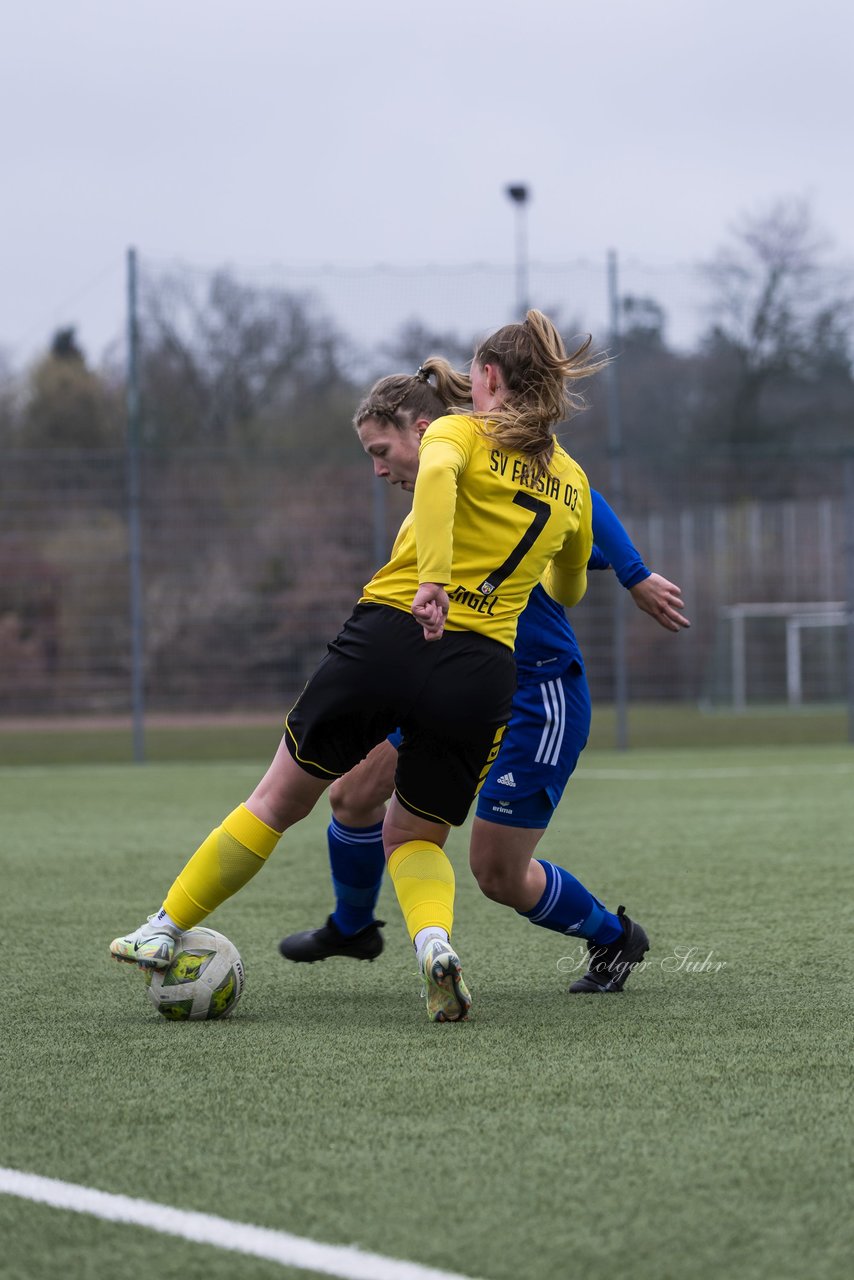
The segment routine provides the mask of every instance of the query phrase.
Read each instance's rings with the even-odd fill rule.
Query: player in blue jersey
[[[483,893],[542,927],[588,940],[588,971],[569,987],[572,993],[610,993],[619,991],[649,945],[644,930],[620,908],[613,914],[563,867],[533,856],[587,741],[592,712],[582,656],[563,607],[537,585],[519,619],[515,649],[518,682],[510,721],[498,755],[479,794],[470,843],[470,865]],[[382,837],[385,803],[393,790],[399,738],[393,735],[329,788],[332,816],[327,835],[336,906],[323,927],[284,937],[279,951],[293,962],[312,962],[338,956],[372,960],[383,951],[381,923],[373,917],[385,865]],[[448,408],[436,394],[434,404],[419,379],[396,374],[376,384],[353,420],[378,477],[411,491],[417,474],[419,441],[429,422]],[[613,568],[640,608],[673,633],[689,626],[679,588],[649,571],[608,503],[594,490],[592,513],[594,544],[589,569]]]

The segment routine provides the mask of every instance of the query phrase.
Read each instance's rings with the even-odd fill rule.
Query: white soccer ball
[[[145,976],[149,998],[162,1016],[172,1020],[204,1020],[221,1018],[230,1015],[244,988],[244,968],[238,950],[227,937],[209,928],[198,926],[183,933],[169,968],[160,971],[148,970]]]

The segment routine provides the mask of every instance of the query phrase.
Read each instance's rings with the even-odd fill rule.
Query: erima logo
[[[498,784],[515,788],[516,784],[512,772],[508,772],[498,778]]]

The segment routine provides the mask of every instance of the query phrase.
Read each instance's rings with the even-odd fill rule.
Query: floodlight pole
[[[628,729],[627,632],[625,610],[625,592],[621,589],[615,591],[613,620],[614,638],[614,655],[615,743],[618,750],[626,750],[629,744]],[[622,510],[623,473],[622,466],[623,447],[621,413],[617,368],[613,360],[606,368],[607,414],[608,422],[608,451],[610,459],[610,496],[617,510]],[[607,268],[610,344],[613,350],[618,346],[620,324],[617,255],[612,249],[608,254]]]
[[[505,193],[514,205],[516,212],[515,242],[516,258],[516,310],[518,320],[524,320],[529,307],[527,235],[527,209],[530,196],[530,188],[525,184],[510,184],[505,187]]]
[[[848,716],[848,741],[854,745],[854,453],[849,453],[844,460],[844,478],[843,487],[845,518],[846,604],[846,638],[847,642],[846,679],[846,696]]]
[[[144,724],[144,667],[140,495],[140,462],[139,458],[140,412],[138,349],[137,256],[134,248],[128,248],[127,255],[127,377],[126,396],[127,442],[128,548],[130,601],[132,734],[134,763],[143,763],[145,759]]]

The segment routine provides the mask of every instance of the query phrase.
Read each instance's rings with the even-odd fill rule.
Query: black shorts
[[[285,739],[294,759],[310,774],[331,780],[349,771],[398,726],[403,730],[394,785],[399,802],[414,815],[450,825],[461,825],[495,757],[509,716],[515,685],[515,661],[509,647],[472,631],[446,631],[439,641],[425,641],[421,626],[408,612],[377,604],[358,604],[287,717]]]

